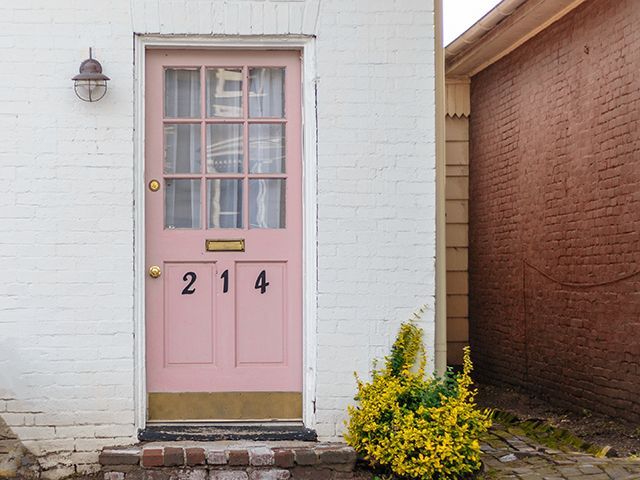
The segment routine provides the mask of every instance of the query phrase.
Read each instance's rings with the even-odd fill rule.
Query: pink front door
[[[150,420],[254,419],[299,417],[302,372],[301,115],[301,80],[299,51],[148,50],[146,60],[146,129],[145,133],[146,229],[146,360]]]

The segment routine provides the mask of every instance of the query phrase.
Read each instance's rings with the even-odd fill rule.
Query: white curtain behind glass
[[[165,147],[164,152],[165,156],[164,169],[164,173],[170,174],[177,173],[200,173],[201,128],[199,124],[165,124]]]
[[[283,179],[251,179],[249,182],[250,194],[249,192],[250,211],[250,228],[285,228],[285,201],[286,181]]]
[[[200,69],[166,69],[165,74],[165,118],[198,118],[200,114]],[[167,188],[165,194],[165,205],[167,218],[173,218],[177,228],[200,228],[200,189],[196,187],[200,182],[179,182],[172,188]],[[189,169],[199,169],[199,154],[186,159],[181,156],[175,159],[175,166],[181,165],[186,167],[185,162],[189,164]],[[197,132],[177,139],[176,152],[186,152],[184,145],[189,142],[199,144],[199,140],[195,141]]]
[[[210,213],[209,228],[242,228],[242,204],[243,200],[242,189],[242,180],[230,179],[211,179],[208,184],[209,208]]]
[[[249,112],[251,117],[273,117],[282,118],[284,115],[284,80],[285,70],[282,68],[251,68],[250,73]]]
[[[199,69],[167,69],[165,72],[165,117],[170,118],[200,118],[200,73]]]

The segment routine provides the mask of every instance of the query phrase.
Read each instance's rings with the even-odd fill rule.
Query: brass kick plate
[[[230,240],[215,240],[207,239],[205,243],[206,251],[213,252],[245,252],[245,243],[244,239]]]
[[[302,416],[302,394],[297,392],[181,392],[153,392],[148,394],[148,421],[190,421],[241,420],[248,421],[271,420],[300,420]]]

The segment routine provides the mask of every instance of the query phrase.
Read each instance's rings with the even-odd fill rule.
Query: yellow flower
[[[349,407],[349,420],[345,439],[351,445],[374,466],[386,468],[391,472],[402,477],[422,480],[455,478],[478,470],[480,459],[479,436],[489,428],[491,423],[486,412],[478,411],[473,401],[475,394],[471,389],[472,364],[468,347],[464,352],[463,371],[455,377],[449,376],[441,379],[425,378],[426,357],[422,341],[422,330],[410,321],[402,325],[390,355],[386,357],[384,367],[373,371],[371,383],[357,379],[358,391],[357,395],[358,405]]]

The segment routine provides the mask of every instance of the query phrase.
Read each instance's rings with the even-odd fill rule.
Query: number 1
[[[224,271],[221,276],[221,279],[223,279],[223,293],[227,293],[229,288],[229,273],[228,269]]]

